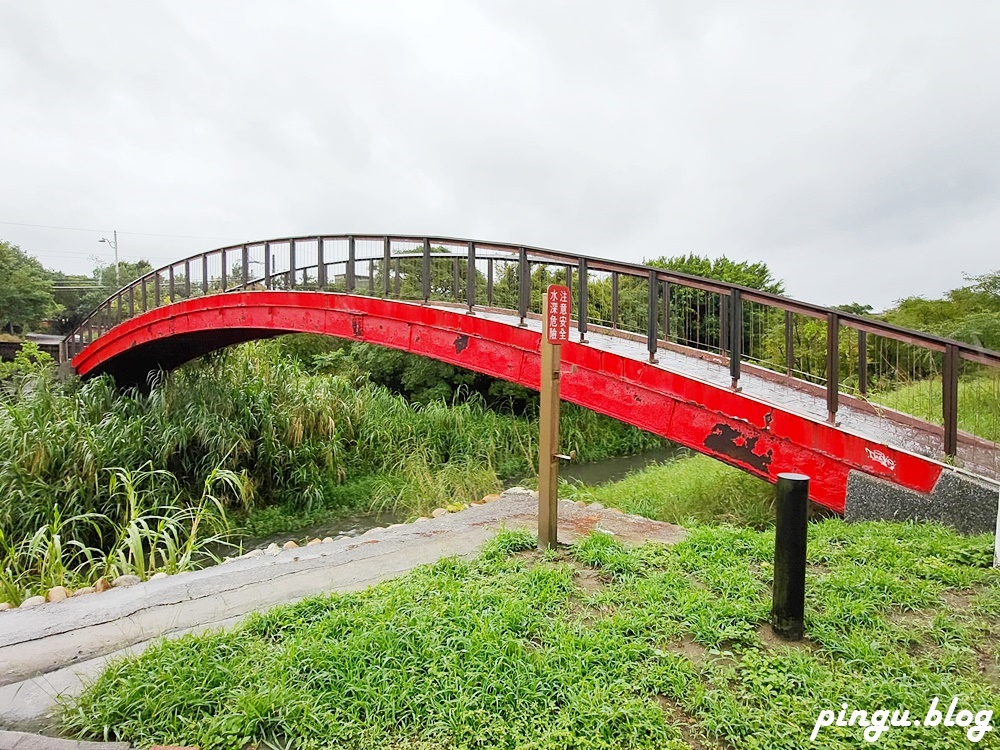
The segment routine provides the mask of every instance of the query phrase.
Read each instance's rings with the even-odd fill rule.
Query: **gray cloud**
[[[245,239],[322,231],[426,232],[522,242],[630,259],[691,251],[767,262],[796,297],[827,303],[858,301],[883,306],[907,294],[935,295],[962,283],[961,274],[1000,269],[1000,98],[999,5],[982,3],[879,2],[830,4],[498,2],[125,2],[40,2],[0,5],[0,95],[5,106],[0,131],[0,221],[120,229],[123,254],[163,261],[222,242],[134,236],[124,231]],[[17,242],[51,266],[81,272],[106,248],[95,243],[101,234],[0,225],[0,236]]]

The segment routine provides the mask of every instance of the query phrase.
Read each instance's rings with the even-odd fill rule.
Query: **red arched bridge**
[[[294,332],[319,333],[404,350],[535,388],[539,385],[541,292],[551,283],[569,284],[573,294],[575,340],[563,348],[562,397],[616,418],[773,481],[780,471],[809,473],[813,501],[850,516],[942,519],[970,531],[991,530],[996,520],[1000,451],[1000,353],[748,288],[653,267],[531,247],[447,238],[373,235],[325,235],[263,241],[209,251],[150,272],[110,296],[64,342],[64,356],[82,378],[109,373],[122,386],[145,385],[150,371],[168,370],[211,351],[240,342]]]

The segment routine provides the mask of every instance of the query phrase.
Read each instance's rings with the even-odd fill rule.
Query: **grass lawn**
[[[767,627],[773,532],[725,527],[698,527],[678,546],[625,549],[609,536],[595,535],[557,553],[539,555],[527,533],[503,532],[472,562],[449,559],[357,594],[317,597],[254,616],[235,630],[164,642],[136,658],[116,661],[64,715],[65,728],[84,737],[125,739],[137,744],[190,744],[208,748],[656,748],[805,748],[820,711],[902,709],[922,718],[934,697],[961,696],[959,709],[1000,711],[1000,571],[991,569],[991,538],[964,538],[932,525],[848,524],[828,519],[810,526],[807,620],[808,640],[796,646],[777,643]],[[972,746],[961,727],[889,728],[876,745],[887,748],[999,747],[997,731]],[[821,728],[817,748],[866,747],[859,727]]]
[[[646,467],[641,471],[632,473],[618,481],[596,486],[566,484],[560,492],[561,497],[594,501],[652,519],[689,526],[698,523],[728,523],[762,529],[774,523],[774,489],[772,485],[747,473],[704,455],[691,455],[665,463]]]
[[[983,374],[976,377],[962,377],[958,386],[958,415],[959,429],[995,442],[1000,442],[1000,374]],[[930,379],[912,383],[894,390],[872,394],[870,398],[874,402],[937,424],[943,424],[941,379]]]

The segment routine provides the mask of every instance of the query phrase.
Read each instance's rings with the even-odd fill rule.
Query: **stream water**
[[[290,540],[300,541],[307,539],[331,537],[335,539],[355,537],[372,528],[405,521],[408,515],[384,512],[375,514],[359,513],[336,517],[316,526],[290,531],[280,532],[264,537],[244,540],[243,549],[247,551],[258,548],[264,548],[273,543],[280,546]],[[620,480],[630,473],[641,470],[652,464],[672,461],[685,454],[685,450],[679,446],[673,446],[656,450],[632,456],[616,458],[585,464],[566,464],[560,470],[560,476],[569,481],[594,486]]]
[[[594,486],[601,485],[621,480],[628,474],[645,469],[652,464],[664,463],[672,461],[687,454],[687,450],[678,445],[630,456],[614,458],[585,464],[570,464],[560,467],[560,477],[569,481]]]

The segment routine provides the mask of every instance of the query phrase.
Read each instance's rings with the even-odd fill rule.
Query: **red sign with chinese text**
[[[569,341],[570,317],[570,291],[568,287],[563,285],[549,285],[546,292],[548,302],[546,319],[544,323],[547,340],[554,344],[561,344]]]

